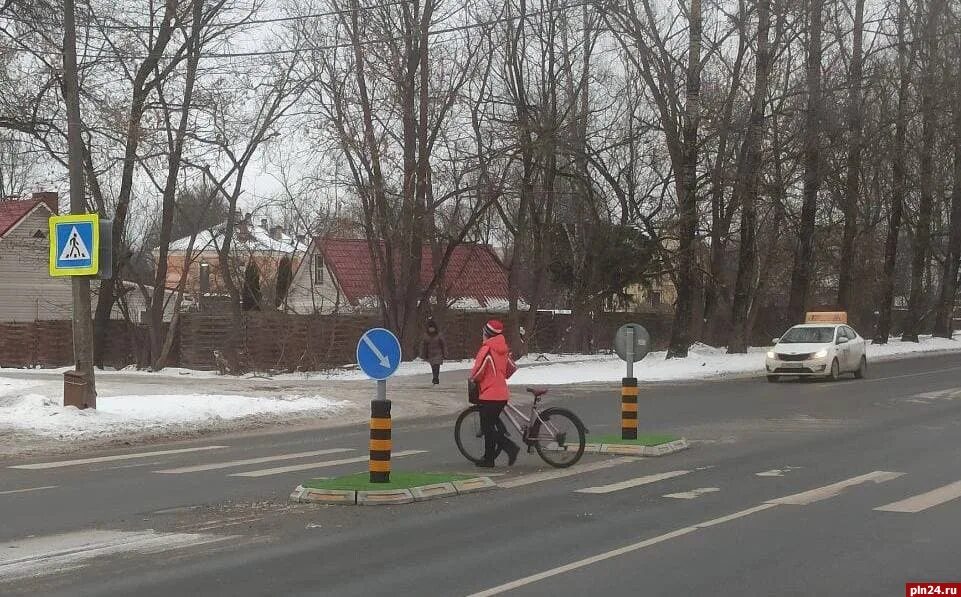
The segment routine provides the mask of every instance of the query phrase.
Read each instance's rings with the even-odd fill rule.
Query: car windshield
[[[780,339],[779,343],[828,343],[833,341],[834,337],[834,327],[797,327],[791,329]]]

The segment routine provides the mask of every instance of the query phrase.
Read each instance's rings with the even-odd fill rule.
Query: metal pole
[[[634,363],[634,359],[635,331],[633,327],[629,327],[627,335],[626,359],[627,363],[627,372],[626,377],[630,378],[634,377],[633,371]]]

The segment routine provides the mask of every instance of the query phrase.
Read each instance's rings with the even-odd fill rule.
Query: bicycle
[[[538,405],[542,397],[549,391],[545,388],[526,388],[534,397],[528,416],[510,402],[506,405],[497,424],[508,435],[505,419],[519,432],[528,452],[533,448],[546,463],[557,468],[567,468],[579,461],[585,450],[587,429],[577,415],[565,408],[553,407],[540,411]],[[454,432],[456,444],[461,454],[471,462],[477,463],[483,461],[484,439],[480,421],[480,405],[473,405],[460,413],[456,421]],[[495,458],[500,452],[499,446]]]

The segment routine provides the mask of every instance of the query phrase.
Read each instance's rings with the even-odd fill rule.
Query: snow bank
[[[0,429],[12,429],[46,437],[75,438],[104,437],[139,432],[171,433],[210,427],[219,422],[244,420],[259,421],[276,420],[288,415],[314,415],[324,417],[347,408],[351,403],[319,397],[297,396],[258,397],[231,395],[152,395],[98,396],[96,410],[79,410],[73,407],[62,407],[60,398],[51,398],[37,394],[0,397]],[[0,383],[10,380],[0,379]]]
[[[654,381],[687,380],[763,373],[765,354],[771,347],[752,347],[747,354],[726,354],[726,349],[695,343],[686,359],[666,359],[666,352],[652,352],[634,366],[634,374],[640,381]],[[592,382],[617,382],[625,375],[625,364],[618,358],[609,356],[590,362],[556,363],[532,366],[519,370],[510,380],[510,385],[555,385]],[[921,336],[919,343],[903,342],[899,340],[893,340],[884,345],[867,344],[867,354],[869,361],[881,358],[893,358],[914,353],[953,351],[961,351],[961,334],[955,334],[955,339],[934,338],[930,336]]]

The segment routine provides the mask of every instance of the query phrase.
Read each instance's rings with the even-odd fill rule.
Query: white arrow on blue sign
[[[402,357],[400,342],[392,332],[383,328],[372,328],[364,333],[359,340],[356,351],[357,365],[371,378],[375,380],[385,380],[393,375],[399,367]]]

